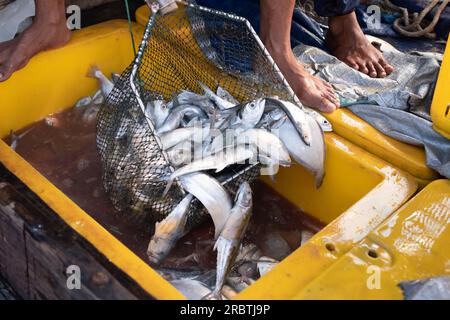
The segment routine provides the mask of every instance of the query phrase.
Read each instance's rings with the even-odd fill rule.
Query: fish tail
[[[96,65],[91,65],[90,68],[87,73],[86,76],[91,78],[95,78],[99,79],[101,75],[101,72],[98,66]]]

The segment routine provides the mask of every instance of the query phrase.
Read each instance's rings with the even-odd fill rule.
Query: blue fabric
[[[293,47],[301,43],[308,45],[317,47],[327,51],[324,41],[324,34],[318,23],[309,17],[298,9],[294,9],[291,31],[291,46]],[[260,27],[260,0],[197,0],[198,4],[203,6],[222,11],[235,14],[246,18],[251,24],[255,31],[259,33]],[[318,13],[325,16],[334,16],[346,14],[354,10],[360,1],[357,0],[315,0],[315,8]]]

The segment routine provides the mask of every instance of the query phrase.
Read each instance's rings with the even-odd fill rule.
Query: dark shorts
[[[327,50],[324,41],[324,35],[322,30],[316,22],[299,9],[294,9],[291,31],[291,45],[293,47],[301,43],[321,48]],[[238,15],[247,18],[257,33],[259,32],[260,20],[260,0],[196,0],[197,4],[214,9]],[[353,12],[359,4],[359,0],[314,0],[314,9],[318,15],[327,17],[343,15]]]

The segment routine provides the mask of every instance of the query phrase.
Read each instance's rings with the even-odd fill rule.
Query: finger
[[[368,71],[368,75],[373,78],[376,78],[378,76],[377,72],[375,68],[371,62],[369,62],[366,64]]]
[[[385,70],[382,66],[382,65],[376,62],[373,63],[373,64],[377,72],[378,76],[378,77],[383,78],[387,76],[387,74]]]

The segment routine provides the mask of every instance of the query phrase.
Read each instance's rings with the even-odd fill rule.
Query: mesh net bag
[[[220,85],[242,103],[264,96],[277,96],[286,100],[294,101],[295,96],[247,20],[243,18],[205,8],[190,3],[179,4],[179,9],[162,17],[154,6],[135,60],[123,73],[113,89],[100,113],[97,128],[97,143],[103,166],[103,184],[116,208],[139,222],[160,220],[167,216],[183,197],[184,192],[178,184],[174,184],[166,196],[162,196],[168,178],[174,169],[167,160],[167,154],[162,150],[159,138],[154,132],[153,122],[144,116],[143,108],[147,102],[158,99],[169,101],[182,90],[187,90],[202,94],[199,81],[214,90]],[[233,197],[239,185],[244,181],[253,181],[259,174],[259,167],[255,165],[233,165],[216,176]],[[199,202],[193,201],[188,216],[188,225],[196,223],[207,215]]]

